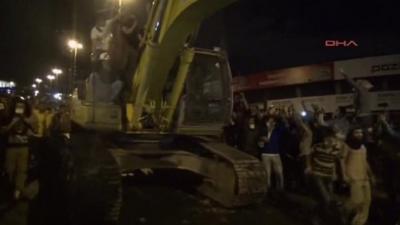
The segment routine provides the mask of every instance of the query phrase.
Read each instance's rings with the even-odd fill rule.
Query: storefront
[[[298,108],[303,100],[308,104],[316,103],[322,105],[329,112],[333,112],[339,106],[353,105],[352,87],[346,82],[340,72],[341,68],[354,79],[367,79],[374,85],[374,89],[372,90],[375,94],[372,100],[375,106],[374,110],[381,110],[386,107],[389,110],[400,110],[400,55],[388,55],[386,56],[371,57],[331,62],[315,65],[311,65],[264,72],[247,76],[237,77],[233,78],[233,88],[235,92],[244,92],[248,98],[250,103],[274,105],[285,104],[288,102],[292,103]]]
[[[0,81],[0,94],[11,94],[15,93],[15,89],[16,85],[14,82]]]

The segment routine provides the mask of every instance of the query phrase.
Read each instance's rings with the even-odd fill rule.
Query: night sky
[[[228,50],[234,74],[250,74],[258,71],[358,57],[396,53],[400,53],[399,11],[400,7],[396,1],[347,1],[287,0],[272,1],[266,0],[242,0],[207,20],[201,30],[198,44],[202,47],[223,46]],[[65,45],[66,40],[73,35],[73,15],[75,10],[77,20],[76,35],[87,47],[89,43],[89,33],[94,21],[94,0],[77,0],[76,11],[71,0],[15,0],[1,2],[0,46],[1,54],[0,79],[15,80],[21,84],[30,84],[34,77],[46,75],[54,65],[67,69],[71,62],[71,56]],[[359,44],[359,48],[325,48],[323,44],[325,39],[337,39],[354,40]],[[88,50],[82,52],[79,64],[82,69],[88,68]]]

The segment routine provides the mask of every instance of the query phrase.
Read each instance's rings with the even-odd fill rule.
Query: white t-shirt
[[[347,156],[346,159],[345,163],[346,167],[346,172],[349,179],[355,181],[366,180],[370,179],[368,177],[368,170],[367,153],[366,149],[364,145],[362,145],[359,149],[355,150],[355,149],[348,148]]]
[[[111,20],[107,20],[105,24],[105,26],[100,27],[96,26],[92,28],[91,33],[91,40],[95,50],[102,50],[106,51],[109,49],[109,45],[112,38],[111,27]]]

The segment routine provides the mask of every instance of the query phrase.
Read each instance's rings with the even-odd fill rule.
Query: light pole
[[[56,77],[54,75],[50,74],[51,75],[47,75],[46,77],[49,81],[50,83],[50,87],[51,91],[54,91],[53,85],[53,81],[54,81]]]
[[[41,83],[44,81],[40,78],[35,78],[34,81],[33,85],[32,83],[32,88],[33,88],[35,92],[34,92],[36,94],[34,95],[35,97],[39,94],[37,93],[36,92],[39,92],[37,91],[41,89]]]
[[[127,4],[134,2],[134,0],[117,0],[118,2],[118,13],[121,14],[122,12],[122,10],[124,3],[129,3]]]
[[[35,81],[37,84],[40,84],[44,81],[42,79],[38,78],[36,78]]]
[[[52,73],[56,75],[57,76],[63,73],[63,71],[61,69],[55,68],[53,70],[52,68]]]
[[[122,2],[123,4],[122,0],[118,0],[118,11],[120,15],[122,11]]]
[[[67,44],[73,54],[73,59],[72,74],[70,78],[69,79],[67,92],[72,91],[72,82],[74,78],[75,80],[77,73],[77,56],[78,50],[84,49],[83,48],[83,44],[82,44],[77,41],[73,39],[70,39]]]
[[[62,74],[63,72],[61,69],[55,68],[53,70],[52,68],[52,73],[56,75],[55,76],[56,80],[55,79],[56,84],[55,85],[57,89],[61,89],[59,83],[59,81],[58,76]],[[60,91],[62,90],[57,90]]]

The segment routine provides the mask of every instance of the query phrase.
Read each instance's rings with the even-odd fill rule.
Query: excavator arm
[[[133,91],[132,95],[133,105],[133,109],[128,116],[131,129],[137,129],[140,125],[139,120],[142,114],[144,108],[150,104],[154,105],[154,112],[155,118],[160,118],[163,102],[163,92],[167,79],[172,67],[183,51],[186,43],[191,36],[195,34],[202,21],[217,11],[236,1],[237,0],[154,0],[152,9],[145,33],[146,43],[143,50],[132,82]],[[180,95],[175,91],[174,96]]]

